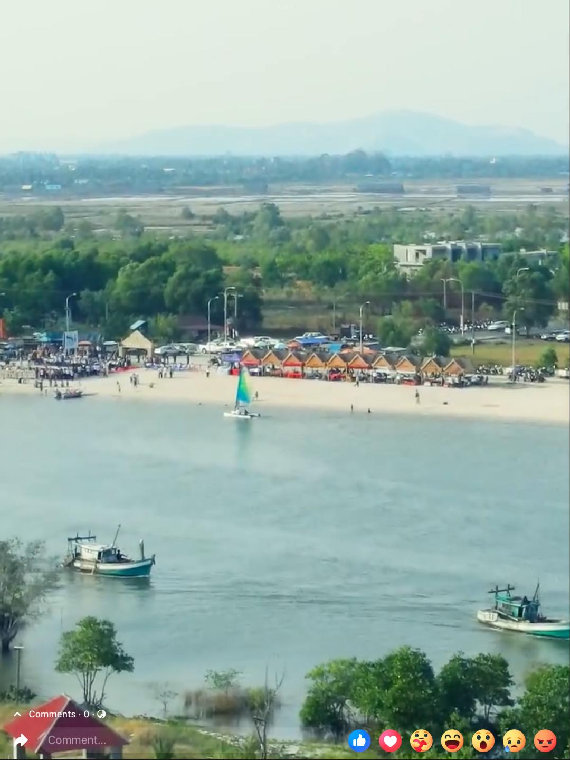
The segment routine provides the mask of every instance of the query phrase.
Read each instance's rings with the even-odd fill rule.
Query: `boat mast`
[[[113,541],[111,545],[113,547],[115,547],[116,542],[121,526],[121,524],[119,524],[116,531]]]
[[[533,597],[533,602],[539,601],[538,600],[538,594],[540,585],[540,581],[538,579],[537,584]]]

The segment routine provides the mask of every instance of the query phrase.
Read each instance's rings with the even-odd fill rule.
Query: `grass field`
[[[511,366],[512,356],[511,342],[506,343],[480,343],[475,345],[475,351],[473,355],[470,346],[454,346],[451,350],[451,355],[471,357],[475,364]],[[546,342],[538,340],[527,340],[523,338],[518,338],[516,344],[516,364],[535,366],[544,351],[550,346],[555,349],[558,359],[558,366],[563,367],[567,366],[570,354],[570,343]]]

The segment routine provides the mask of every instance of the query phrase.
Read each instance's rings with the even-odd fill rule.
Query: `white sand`
[[[372,414],[395,413],[550,423],[569,424],[570,392],[568,381],[553,379],[539,385],[518,383],[513,387],[502,378],[492,378],[488,386],[461,388],[419,387],[420,405],[415,402],[415,387],[380,384],[362,384],[357,388],[353,383],[251,377],[250,384],[253,392],[258,391],[259,399],[253,402],[252,407],[263,414],[263,408],[278,407],[330,410],[349,413],[352,403],[355,414],[366,413],[369,408]],[[143,401],[160,400],[233,407],[237,378],[213,373],[207,378],[204,371],[187,371],[175,373],[173,378],[158,379],[156,370],[137,370],[141,383],[135,388],[129,381],[129,373],[114,374],[106,378],[95,378],[72,384],[97,397],[113,397],[120,401],[138,400]],[[40,395],[32,381],[19,385],[14,379],[0,381],[0,397],[11,393]],[[53,397],[55,389],[45,385],[49,396]]]

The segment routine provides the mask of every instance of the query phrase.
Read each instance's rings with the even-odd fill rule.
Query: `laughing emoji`
[[[479,752],[485,753],[491,750],[495,744],[495,737],[491,732],[485,729],[480,729],[473,734],[471,742],[474,749]]]
[[[463,746],[463,737],[461,733],[455,730],[451,729],[445,731],[441,738],[441,743],[444,750],[454,753],[460,750]]]

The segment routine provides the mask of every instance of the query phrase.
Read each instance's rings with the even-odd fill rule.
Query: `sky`
[[[567,145],[569,128],[569,0],[276,0],[1,0],[0,43],[0,153],[22,150],[82,150],[156,129],[196,124],[259,126],[292,121],[324,122],[365,116],[383,110],[405,109],[424,111],[471,124],[493,124],[526,128]]]

